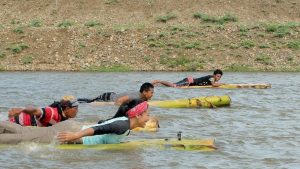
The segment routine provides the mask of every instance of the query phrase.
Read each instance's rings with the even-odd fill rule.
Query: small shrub
[[[168,13],[165,15],[157,17],[156,21],[158,22],[162,22],[165,23],[170,20],[173,19],[177,18],[178,17],[174,14],[172,13]]]
[[[263,48],[261,49],[266,48],[270,48],[269,45],[265,44],[261,44],[260,43],[259,48]]]
[[[290,30],[291,32],[290,28],[296,25],[292,24],[269,24],[268,26],[267,24],[266,31],[267,32],[273,32],[275,37],[283,37],[287,35],[290,35],[291,34]]]
[[[104,25],[97,21],[90,21],[84,24],[84,25],[89,28],[91,27],[100,26]]]
[[[19,34],[20,34],[24,33],[24,29],[23,31],[24,27],[20,26],[16,28],[12,31]]]
[[[0,51],[0,59],[1,59],[5,58],[6,54],[4,52]]]
[[[159,63],[164,65],[168,63],[170,59],[167,55],[160,55],[159,59]]]
[[[67,28],[72,26],[73,24],[73,22],[69,21],[63,21],[63,22],[58,24],[58,27],[63,28]]]
[[[28,56],[24,56],[21,60],[21,63],[24,64],[31,64],[33,60],[33,56],[29,55]]]
[[[291,55],[286,58],[288,60],[286,61],[292,62],[294,60],[294,56]]]
[[[79,45],[79,48],[85,48],[87,46],[83,43],[81,42],[77,45]]]
[[[237,44],[230,44],[229,47],[231,49],[235,49],[239,48],[239,45]]]
[[[220,17],[211,16],[204,13],[199,12],[197,13],[193,14],[194,18],[200,19],[204,22],[208,22],[213,23],[222,24],[230,22],[236,22],[238,19],[234,16],[230,14],[227,14],[219,18]]]
[[[255,46],[254,42],[250,40],[245,40],[243,41],[242,41],[240,45],[245,48],[248,49],[249,49]]]
[[[271,57],[267,55],[262,54],[258,56],[257,56],[255,60],[256,61],[263,64],[267,65],[271,65]]]
[[[287,45],[289,47],[287,48],[296,49],[300,49],[300,41],[289,41]]]
[[[143,59],[145,62],[149,62],[151,60],[151,56],[144,56]]]
[[[149,45],[147,46],[152,47],[160,47],[161,48],[165,46],[162,42],[150,41]]]
[[[29,46],[23,43],[16,43],[18,44],[13,44],[12,46],[7,49],[9,49],[14,53],[19,53],[25,49],[30,47]]]
[[[42,26],[42,22],[39,20],[33,20],[30,22],[30,26],[33,27],[41,27]]]
[[[184,48],[187,49],[204,49],[202,48],[201,48],[201,44],[197,42],[193,42],[185,44]]]
[[[110,5],[111,4],[116,4],[120,1],[118,0],[107,0],[103,3]]]
[[[20,21],[14,20],[14,18],[11,22],[11,24],[15,25],[16,24],[20,24]]]

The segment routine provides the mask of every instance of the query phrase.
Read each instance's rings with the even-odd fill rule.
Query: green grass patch
[[[247,65],[234,64],[230,64],[232,65],[226,67],[225,69],[226,71],[239,72],[246,72],[253,71],[253,68],[252,68]]]
[[[149,62],[151,60],[151,56],[144,56],[143,59],[145,62]]]
[[[90,21],[84,24],[84,25],[89,28],[94,27],[103,26],[103,24],[97,21]]]
[[[231,49],[235,49],[239,48],[239,45],[237,44],[230,44],[229,47]]]
[[[126,72],[133,71],[127,66],[119,64],[114,64],[116,65],[108,66],[90,66],[90,67],[85,70],[87,71],[103,72]]]
[[[29,46],[23,43],[15,43],[17,44],[12,44],[8,49],[12,51],[14,53],[19,53],[23,51],[24,49],[29,48]]]
[[[28,55],[21,58],[21,63],[25,65],[27,64],[31,64],[33,61],[34,57],[32,55]]]
[[[300,49],[300,40],[296,41],[289,41],[287,45],[289,47],[287,48],[296,49]]]
[[[225,15],[221,17],[211,16],[201,12],[200,12],[193,14],[194,18],[200,19],[204,22],[220,24],[224,24],[230,22],[236,22],[238,21],[237,17],[236,17],[233,15],[229,14],[225,14]]]
[[[263,54],[261,54],[257,56],[255,60],[256,61],[262,64],[267,65],[271,65],[272,63],[271,57],[267,55]]]
[[[119,0],[107,0],[103,3],[108,5],[115,4],[119,3]]]
[[[82,42],[81,42],[78,44],[79,48],[85,48],[87,46]]]
[[[72,26],[75,24],[71,21],[66,20],[62,22],[57,25],[59,28],[67,28]]]
[[[290,62],[292,62],[294,60],[294,56],[290,55],[288,56],[287,56],[286,60]]]
[[[157,41],[150,41],[148,46],[151,47],[161,48],[165,47],[165,44],[161,42]],[[170,43],[171,44],[170,42],[168,45],[168,47]]]
[[[249,40],[244,40],[240,43],[240,47],[241,46],[247,49],[253,48],[255,45],[255,43],[253,41]]]
[[[266,29],[265,27],[266,32],[273,33],[275,37],[284,37],[290,35],[292,31],[292,28],[295,28],[300,26],[300,23],[288,22],[290,23],[281,24],[275,23],[266,25]]]
[[[189,42],[185,44],[184,47],[186,49],[202,49],[203,50],[204,49],[199,42]]]
[[[178,17],[173,13],[167,13],[166,15],[158,16],[156,19],[157,22],[160,22],[165,23],[170,20],[175,19]]]
[[[19,34],[25,33],[24,32],[24,27],[23,26],[19,26],[17,27],[12,31]]]
[[[29,22],[31,23],[29,25],[32,27],[41,27],[42,26],[42,22],[39,20],[36,19]]]
[[[12,21],[11,19],[11,24],[16,25],[16,24],[20,24],[20,21],[13,19]]]
[[[271,47],[267,44],[261,44],[260,43],[259,48],[263,49],[264,48],[269,48]]]
[[[6,53],[5,53],[1,51],[0,52],[0,59],[2,59],[6,57]]]

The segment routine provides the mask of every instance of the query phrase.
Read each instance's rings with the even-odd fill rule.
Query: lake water
[[[27,144],[16,147],[12,146],[0,149],[0,168],[139,168],[209,168],[213,169],[222,168],[289,168],[293,169],[300,168],[300,112],[298,107],[300,102],[299,92],[300,88],[300,73],[227,73],[226,71],[221,81],[225,83],[272,83],[272,89],[180,89],[161,87],[156,87],[153,100],[162,100],[214,95],[229,95],[232,100],[231,107],[211,109],[174,109],[152,108],[150,113],[159,118],[161,127],[158,133],[138,133],[131,135],[126,139],[176,137],[177,131],[183,131],[182,138],[215,138],[218,150],[213,152],[199,152],[166,150],[150,148],[128,151],[116,151],[76,150],[72,151],[58,150],[50,146],[46,148],[35,144]],[[0,120],[6,120],[6,113],[10,107],[20,107],[32,104],[39,106],[44,106],[49,104],[65,95],[73,95],[79,97],[95,97],[104,92],[113,91],[117,93],[128,91],[138,91],[141,83],[157,79],[166,80],[176,82],[189,75],[196,77],[210,74],[210,72],[203,73],[191,72],[145,72],[123,73],[87,73],[65,72],[0,72],[0,113]],[[99,119],[108,118],[116,113],[117,107],[111,106],[97,107],[86,104],[80,106],[78,117],[79,121],[95,122]]]

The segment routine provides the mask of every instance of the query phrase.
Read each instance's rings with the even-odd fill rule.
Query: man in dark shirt
[[[145,101],[147,101],[151,99],[154,93],[154,87],[151,83],[145,82],[147,83],[142,84],[139,91],[133,92],[128,92],[117,94],[113,92],[107,92],[102,94],[97,97],[92,99],[84,98],[79,98],[78,101],[82,103],[90,103],[95,102],[94,105],[109,105],[111,104],[120,105],[124,103],[128,103],[130,101],[134,99],[141,99]]]
[[[189,77],[185,78],[182,80],[178,82],[174,83],[169,82],[165,81],[156,80],[152,81],[152,84],[154,85],[161,84],[169,87],[173,87],[190,86],[203,86],[212,85],[213,87],[217,87],[225,84],[221,83],[218,83],[218,82],[221,78],[223,74],[223,72],[219,69],[218,69],[214,71],[213,75],[209,75],[198,78]]]

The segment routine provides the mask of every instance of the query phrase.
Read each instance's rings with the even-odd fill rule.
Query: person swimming
[[[90,99],[88,98],[78,98],[78,101],[81,103],[90,103],[94,102],[94,105],[105,105],[109,104],[122,105],[123,103],[127,103],[132,100],[135,99],[141,99],[145,101],[147,101],[151,99],[154,93],[154,86],[150,83],[146,82],[141,85],[139,92],[128,92],[117,94],[114,92],[107,92],[102,94],[95,98]]]
[[[225,84],[217,82],[222,78],[223,72],[219,69],[218,69],[213,72],[213,75],[209,75],[198,78],[189,77],[182,79],[182,80],[175,83],[169,82],[168,81],[154,80],[152,82],[153,85],[156,85],[161,84],[165,86],[172,87],[190,86],[203,86],[212,85],[213,87],[217,87]]]
[[[29,107],[23,108],[13,108],[8,111],[9,121],[23,126],[32,126],[47,127],[66,120],[72,118],[76,117],[78,110],[79,102],[78,104],[77,98],[76,100],[74,96],[65,96],[58,102],[56,101],[50,105],[42,108]]]
[[[49,127],[25,127],[6,121],[0,122],[0,144],[16,144],[22,142],[28,142],[49,143],[53,141],[57,138],[59,142],[66,143],[78,143],[87,145],[98,144],[120,143],[123,137],[127,136],[132,129],[139,127],[144,127],[147,121],[149,121],[149,116],[148,103],[140,99],[135,99],[127,104],[122,105],[124,111],[126,115],[121,117],[113,118],[99,124],[91,125],[84,125],[81,123],[72,120],[68,120],[54,125]]]

